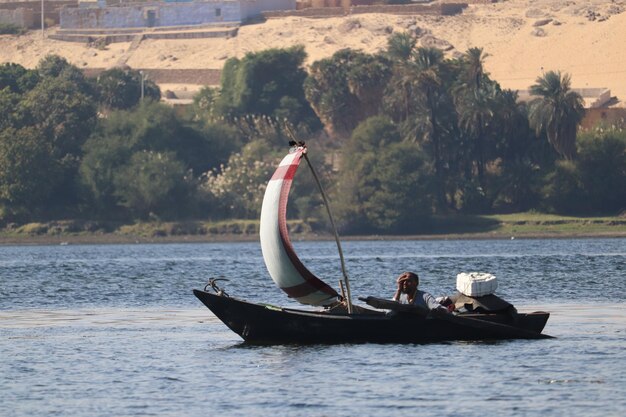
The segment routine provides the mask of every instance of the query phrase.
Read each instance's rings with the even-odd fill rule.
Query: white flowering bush
[[[232,154],[227,164],[222,164],[218,169],[204,173],[201,179],[200,191],[210,203],[212,213],[218,217],[233,218],[257,218],[260,214],[263,197],[267,183],[280,159],[272,151],[268,151],[261,141],[254,141],[245,146],[241,152]]]

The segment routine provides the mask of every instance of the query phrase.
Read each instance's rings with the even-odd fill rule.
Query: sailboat
[[[349,283],[339,239],[335,231],[344,278],[338,292],[315,275],[298,258],[288,234],[286,214],[289,193],[293,179],[302,160],[306,160],[318,184],[319,180],[308,158],[306,144],[293,142],[289,152],[282,160],[268,183],[262,205],[260,224],[260,239],[263,256],[269,274],[277,286],[291,298],[305,305],[314,306],[317,310],[302,310],[248,302],[229,296],[213,278],[202,290],[194,288],[193,293],[213,314],[248,344],[372,343],[421,343],[460,340],[537,339],[551,337],[541,333],[550,315],[545,312],[519,313],[505,301],[490,304],[508,307],[489,309],[489,302],[465,297],[460,301],[464,306],[474,303],[482,307],[468,312],[456,314],[422,308],[375,297],[358,298],[368,305],[360,306],[352,304]],[[334,227],[330,210],[327,203],[328,214]],[[320,185],[325,202],[326,198]]]

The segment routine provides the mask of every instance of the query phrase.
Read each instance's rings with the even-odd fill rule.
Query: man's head
[[[412,294],[417,288],[419,284],[419,279],[418,275],[412,272],[404,272],[397,278],[397,282],[398,286],[403,293],[408,294]]]

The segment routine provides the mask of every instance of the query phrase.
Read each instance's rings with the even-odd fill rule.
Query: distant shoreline
[[[64,220],[18,225],[12,224],[0,230],[0,245],[56,245],[79,244],[127,244],[259,242],[259,220],[241,220],[233,219],[212,222],[203,220],[172,222],[140,222],[128,224],[82,220]],[[626,238],[626,218],[622,216],[596,217],[573,217],[529,212],[495,215],[473,216],[433,216],[423,223],[429,228],[420,233],[402,234],[340,234],[343,241],[408,240],[484,240],[591,238]],[[335,240],[330,232],[316,232],[315,221],[289,220],[288,225],[291,241],[322,241]]]
[[[0,246],[75,245],[130,244],[173,244],[196,243],[226,243],[259,242],[259,235],[224,234],[220,235],[187,235],[152,237],[110,234],[95,234],[89,235],[81,234],[79,235],[10,236],[0,236]],[[523,233],[515,235],[500,233],[484,232],[486,233],[477,233],[441,234],[415,235],[350,235],[340,236],[342,241],[370,241],[419,240],[425,241],[452,240],[504,240],[527,239],[567,239],[626,238],[626,232],[593,233]],[[331,241],[335,238],[329,234],[292,234],[291,238],[293,242],[304,241]]]

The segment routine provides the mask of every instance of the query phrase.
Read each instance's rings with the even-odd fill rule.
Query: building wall
[[[212,1],[210,2],[178,3],[148,3],[141,5],[122,7],[98,8],[64,8],[61,12],[61,29],[121,28],[195,25],[219,22],[237,22],[241,20],[240,4],[236,1]]]
[[[296,0],[241,0],[242,14],[242,19],[244,20],[260,16],[262,12],[266,11],[285,10],[296,10]]]
[[[353,5],[349,7],[334,7],[328,6],[334,4],[344,5],[347,3],[342,0],[312,0],[305,4],[311,4],[313,7],[306,8],[302,6],[296,10],[291,10],[271,11],[263,12],[264,18],[280,18],[288,16],[311,17],[321,18],[335,16],[342,16],[348,14],[381,13],[403,15],[403,14],[414,15],[453,15],[462,13],[463,9],[467,7],[467,3],[451,3],[426,5],[422,4],[390,5],[380,4],[357,6]],[[314,3],[327,5],[322,7],[317,7],[313,6]],[[354,4],[353,0],[350,4]]]
[[[12,24],[24,28],[30,28],[34,26],[33,11],[28,9],[21,8],[13,10],[0,10],[0,23],[7,24]]]
[[[620,107],[613,107],[609,108],[598,108],[586,109],[584,118],[582,121],[580,126],[582,130],[590,130],[601,124],[606,128],[607,127],[626,128],[626,108]]]
[[[26,9],[32,11],[33,17],[33,22],[30,27],[40,27],[41,17],[41,0],[30,0],[28,1],[9,1],[0,3],[0,10],[7,10]],[[61,8],[65,5],[76,5],[78,0],[60,0],[56,1],[46,0],[44,3],[44,19],[59,24],[59,13]]]
[[[297,10],[287,10],[265,11],[261,14],[267,19],[274,18],[283,18],[289,16],[294,16],[312,18],[322,18],[344,16],[346,13],[344,7],[324,7],[320,8],[305,8]]]
[[[61,12],[61,29],[125,28],[140,27],[157,27],[195,25],[225,22],[240,22],[252,17],[260,15],[262,10],[274,10],[288,8],[295,9],[295,0],[218,0],[216,1],[204,1],[177,3],[147,3],[139,5],[101,8],[64,8]]]

